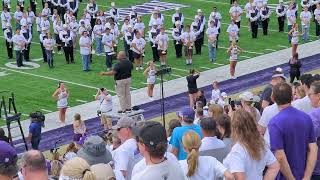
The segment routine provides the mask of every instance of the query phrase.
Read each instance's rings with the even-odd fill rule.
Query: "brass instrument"
[[[168,47],[168,43],[163,39],[160,39],[159,43],[158,41],[159,49],[162,50],[162,54],[166,54],[166,51]]]

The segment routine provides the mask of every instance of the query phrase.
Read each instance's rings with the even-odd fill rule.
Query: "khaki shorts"
[[[100,118],[101,120],[101,124],[105,125],[106,123],[110,129],[112,126],[112,119],[106,115],[107,114],[102,113]]]

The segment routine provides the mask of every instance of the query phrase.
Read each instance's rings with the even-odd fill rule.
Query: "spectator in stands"
[[[52,160],[50,162],[50,178],[53,180],[58,180],[60,175],[60,171],[61,171],[63,164],[61,160],[60,162],[60,154],[58,152],[54,152],[52,155]]]
[[[223,107],[227,104],[226,103],[225,101],[228,96],[227,93],[223,92],[222,92],[219,97],[216,103],[215,101],[215,104],[217,104],[221,106],[222,107]]]
[[[63,156],[63,160],[66,161],[67,161],[77,156],[77,152],[78,150],[76,146],[75,142],[71,142],[68,146],[64,155]]]
[[[309,95],[309,92],[310,86],[314,80],[313,76],[310,74],[305,74],[301,76],[301,82],[305,92],[306,96],[304,98],[300,99],[297,100],[292,102],[292,106],[299,110],[300,110],[306,113],[310,113],[313,109],[311,103]]]
[[[96,178],[93,172],[91,171],[90,166],[85,160],[79,157],[76,157],[66,162],[65,163],[62,168],[60,178],[58,179],[63,180],[77,179],[86,180],[96,180]]]
[[[97,113],[100,117],[101,121],[101,123],[104,127],[104,131],[105,130],[109,131],[108,130],[112,129],[112,122],[110,118],[106,115],[106,113],[111,112],[113,107],[112,99],[112,95],[108,93],[107,89],[105,88],[100,88],[97,93],[95,97],[95,98],[99,103],[99,109],[97,112]]]
[[[41,138],[41,133],[43,122],[39,120],[36,118],[31,118],[30,116],[31,124],[30,123],[29,128],[28,141],[30,141],[33,150],[38,150]]]
[[[271,99],[272,89],[272,87],[282,82],[285,82],[286,78],[283,73],[281,68],[277,68],[273,73],[271,81],[269,85],[265,87],[265,88],[262,93],[261,97],[262,103],[261,101],[261,106],[263,109],[270,105],[274,104],[273,103]]]
[[[280,164],[281,168],[280,179],[310,179],[316,162],[317,154],[317,147],[315,137],[314,129],[311,118],[305,113],[296,109],[291,106],[292,96],[292,88],[286,83],[281,83],[273,87],[273,99],[277,104],[280,112],[270,120],[268,127],[270,135],[270,146]]]
[[[219,85],[218,81],[215,81],[212,83],[213,89],[211,93],[211,99],[210,103],[213,104],[217,103],[218,100],[220,96],[221,91],[220,93]]]
[[[85,124],[81,119],[81,115],[78,113],[77,112],[74,116],[73,127],[74,134],[73,139],[74,142],[79,141],[81,137],[85,136],[87,130]]]
[[[217,128],[220,134],[220,139],[224,142],[226,146],[227,152],[230,152],[232,146],[231,135],[231,120],[229,116],[225,114],[220,116],[216,119],[217,127]]]
[[[108,164],[104,164],[100,163],[101,164],[92,165],[90,168],[93,173],[95,176],[95,180],[116,180],[116,176],[114,172],[113,171],[112,167]]]
[[[312,106],[314,109],[309,114],[309,115],[311,118],[314,126],[315,134],[317,140],[317,144],[319,142],[320,134],[320,81],[316,81],[311,84],[309,94],[312,105]],[[320,150],[318,147],[318,153],[316,165],[311,179],[314,180],[320,179]]]
[[[30,150],[24,154],[22,158],[21,169],[21,175],[22,175],[24,180],[36,180],[34,179],[41,180],[47,180],[48,178],[48,170],[46,165],[46,161],[44,156],[40,151],[36,150]]]
[[[9,143],[9,139],[5,134],[5,132],[3,128],[0,128],[0,141],[4,141]]]
[[[127,180],[131,179],[131,175],[133,167],[134,157],[134,153],[136,152],[137,148],[137,143],[135,139],[133,134],[132,127],[133,127],[135,122],[132,118],[125,116],[124,115],[117,123],[113,128],[113,129],[117,130],[117,134],[120,139],[122,144],[114,151],[113,156],[114,161],[115,165],[114,169],[122,172],[123,176]]]
[[[235,111],[231,122],[232,132],[232,139],[235,144],[232,147],[231,151],[224,160],[224,164],[228,169],[234,175],[236,180],[241,179],[253,180],[258,179],[275,179],[278,173],[279,169],[279,165],[275,157],[270,150],[265,144],[263,139],[260,135],[256,125],[256,122],[250,114],[250,113],[242,109],[238,109],[240,110]],[[266,173],[263,172],[267,166]]]
[[[216,179],[224,177],[227,180],[232,180],[234,179],[233,175],[229,172],[228,172],[226,167],[220,162],[215,158],[210,156],[199,156],[199,149],[201,145],[201,141],[200,137],[196,132],[192,131],[187,131],[183,136],[182,142],[185,150],[188,154],[187,160],[183,160],[179,161],[182,169],[184,173],[188,178],[190,180]]]
[[[4,141],[0,141],[0,179],[3,180],[12,180],[17,174],[18,170],[17,161],[18,159],[17,154],[14,148],[8,143]]]
[[[297,87],[296,91],[296,95],[297,99],[295,99],[295,100],[304,98],[306,95],[306,93],[304,87],[301,85]]]
[[[292,91],[293,101],[297,99],[300,99],[297,94],[297,90],[299,86],[300,87],[301,86],[300,82],[296,82],[292,83]]]
[[[203,90],[199,90],[197,93],[197,96],[195,102],[199,102],[198,101],[202,102],[203,106],[206,106],[207,102],[205,95]]]
[[[167,138],[168,136],[167,140],[170,141],[171,137],[172,134],[174,129],[177,127],[181,127],[181,123],[180,121],[176,119],[173,119],[169,121],[169,125],[167,126],[169,126],[167,130]]]
[[[206,116],[204,116],[204,112],[203,108],[199,107],[198,107],[194,110],[195,112],[194,124],[199,124],[201,120]]]
[[[298,53],[295,53],[291,59],[289,61],[290,71],[289,69],[290,75],[290,81],[291,85],[293,83],[295,78],[298,80],[300,79],[300,73],[301,75],[300,69],[302,65],[298,58]]]
[[[259,110],[254,107],[253,106],[253,102],[259,101],[259,98],[252,93],[253,92],[247,91],[239,95],[239,97],[241,101],[242,108],[251,114],[255,121],[258,122],[260,120],[261,116]]]
[[[201,141],[201,145],[199,149],[201,155],[205,155],[215,157],[218,161],[222,162],[222,161],[226,156],[229,152],[227,151],[225,143],[221,140],[217,138],[218,131],[216,125],[216,120],[210,117],[209,117],[202,119],[200,123],[201,131],[203,135],[203,139]]]
[[[187,84],[189,96],[189,103],[191,108],[193,107],[196,101],[196,98],[198,90],[197,86],[197,82],[196,82],[200,75],[200,73],[194,69],[190,69],[189,74],[186,78],[187,80]]]
[[[139,150],[143,156],[145,158],[139,162],[134,168],[132,176],[132,180],[160,180],[164,179],[173,180],[185,180],[186,178],[183,173],[178,163],[168,158],[168,160],[165,156],[167,149],[167,140],[166,131],[164,127],[160,123],[152,121],[148,121],[139,129],[138,144]]]
[[[194,119],[194,111],[193,109],[189,107],[184,107],[180,113],[180,117],[182,117],[182,126],[174,129],[169,143],[172,147],[171,152],[175,155],[177,156],[178,160],[183,160],[187,158],[187,155],[183,148],[182,139],[184,133],[190,130],[192,130],[196,132],[202,137],[200,126],[193,123]]]
[[[223,115],[224,111],[223,107],[219,105],[215,104],[210,104],[208,110],[208,117],[211,117],[215,119],[220,116]]]

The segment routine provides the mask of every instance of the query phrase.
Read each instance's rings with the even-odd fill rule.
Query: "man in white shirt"
[[[105,28],[105,33],[103,35],[102,39],[102,43],[104,46],[105,51],[106,55],[106,65],[108,70],[110,70],[112,67],[112,57],[114,54],[114,36],[110,33],[111,29],[110,25],[107,24]]]
[[[14,13],[14,17],[16,24],[16,29],[22,28],[21,27],[20,20],[22,19],[23,15],[23,14],[20,9],[20,6],[17,6],[16,8],[16,12]]]
[[[20,32],[20,29],[18,29],[17,28],[16,33],[12,38],[12,40],[14,44],[14,49],[16,52],[16,63],[18,67],[19,67],[23,66],[23,62],[22,64],[23,58],[23,52],[25,48],[26,39],[25,38]]]
[[[90,57],[92,44],[91,38],[88,35],[88,33],[85,29],[82,33],[82,37],[81,35],[79,42],[80,49],[80,53],[82,57],[82,59],[83,71],[87,71],[91,70],[89,68]]]
[[[308,11],[308,7],[304,7],[302,12],[300,14],[301,24],[302,34],[303,32],[302,38],[304,41],[308,41],[309,39],[310,22],[310,21],[312,17],[311,13],[312,12]]]
[[[6,45],[8,57],[8,59],[12,59],[13,57],[13,46],[12,41],[13,33],[12,28],[10,23],[8,23],[10,22],[6,23],[6,28],[4,30],[4,36],[6,40]]]
[[[112,95],[108,93],[107,89],[105,88],[100,88],[97,93],[95,97],[99,104],[99,108],[97,112],[100,117],[101,121],[101,123],[104,127],[104,130],[108,131],[108,130],[112,128],[112,123],[111,119],[105,114],[107,113],[111,111],[112,111],[113,106],[112,101]]]
[[[239,29],[240,27],[241,19],[241,15],[243,11],[242,10],[240,6],[238,5],[237,1],[234,1],[233,4],[234,5],[230,8],[229,13],[231,17],[231,20],[234,20],[238,27]]]
[[[117,123],[114,127],[111,128],[118,130],[117,131],[118,136],[121,141],[122,144],[115,150],[113,154],[114,164],[114,169],[118,171],[121,171],[122,175],[124,176],[126,180],[130,180],[131,179],[131,175],[134,164],[134,155],[137,150],[137,143],[133,136],[132,127],[133,127],[135,122],[132,118],[125,116],[123,116]]]
[[[75,63],[74,60],[73,43],[72,36],[71,32],[72,33],[67,24],[64,24],[63,27],[64,28],[63,31],[60,32],[59,35],[60,38],[63,43],[63,48],[65,56],[66,61],[69,65],[71,59],[71,63]]]
[[[310,86],[314,80],[313,76],[310,74],[305,74],[300,77],[300,78],[302,85],[306,94],[306,96],[304,98],[300,99],[298,99],[292,102],[292,106],[299,110],[300,110],[306,113],[310,113],[313,109],[310,99],[309,95],[310,87]]]
[[[292,26],[296,21],[296,11],[297,10],[293,9],[293,4],[290,4],[286,13],[287,20],[288,30],[289,32],[292,28]],[[290,44],[291,42],[291,35],[288,35],[288,40]]]

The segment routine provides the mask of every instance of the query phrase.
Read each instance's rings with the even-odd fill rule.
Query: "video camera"
[[[31,114],[29,116],[32,121],[34,121],[41,122],[43,127],[44,127],[45,116],[42,112],[38,111],[37,111],[33,113],[29,113]]]
[[[242,106],[241,105],[241,101],[239,100],[233,100],[230,98],[229,97],[229,102],[228,102],[232,109],[233,110],[235,110],[235,106],[238,105]]]
[[[171,73],[172,70],[171,67],[161,67],[161,69],[156,72],[157,77],[158,76],[167,74]]]

